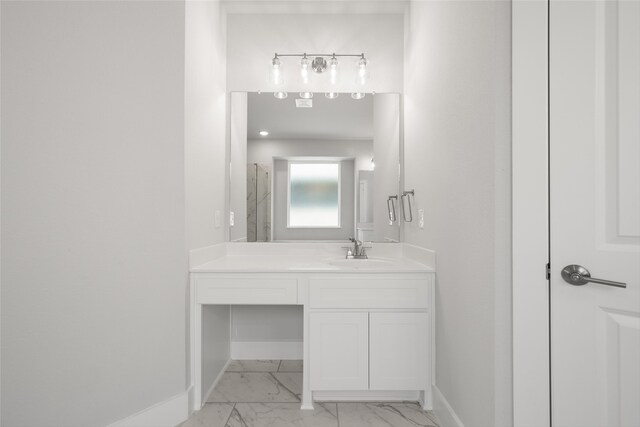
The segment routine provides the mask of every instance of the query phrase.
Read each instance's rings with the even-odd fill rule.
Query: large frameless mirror
[[[233,92],[231,96],[229,159],[229,194],[230,242],[343,241],[353,236],[362,241],[397,242],[401,236],[397,215],[400,184],[400,94],[369,94],[357,100],[346,92],[330,98],[322,94],[289,94],[283,99],[271,93]]]

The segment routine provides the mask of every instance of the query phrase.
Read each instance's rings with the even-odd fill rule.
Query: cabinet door
[[[324,312],[322,313],[310,313],[310,352],[309,356],[310,368],[310,384],[312,390],[368,390],[368,313],[350,313]]]
[[[428,313],[370,313],[370,390],[424,390],[428,388],[428,371],[430,364],[428,349],[429,342]]]

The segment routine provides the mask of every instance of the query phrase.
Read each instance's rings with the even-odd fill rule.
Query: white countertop
[[[407,248],[400,244],[377,244],[372,248],[368,249],[369,259],[345,259],[345,250],[338,245],[318,244],[320,245],[277,243],[262,244],[250,243],[228,243],[215,246],[215,250],[210,250],[211,256],[198,256],[198,260],[192,263],[191,273],[257,273],[261,272],[278,273],[300,273],[304,272],[315,273],[396,273],[401,272],[414,273],[435,272],[434,268],[430,264],[430,256],[413,247]]]
[[[227,255],[192,268],[190,272],[232,272],[236,273],[243,272],[322,272],[349,273],[361,273],[374,272],[378,273],[389,272],[433,272],[432,268],[413,260],[401,258],[374,258],[363,260],[356,259],[350,260],[342,258],[313,259],[307,256],[231,255]]]

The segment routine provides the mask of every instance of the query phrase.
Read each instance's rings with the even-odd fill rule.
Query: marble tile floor
[[[431,412],[422,410],[417,403],[409,402],[315,402],[313,411],[300,411],[300,402],[302,390],[302,361],[284,360],[262,360],[248,361],[244,360],[231,362],[201,411],[196,412],[179,427],[420,427],[438,427],[437,420]]]

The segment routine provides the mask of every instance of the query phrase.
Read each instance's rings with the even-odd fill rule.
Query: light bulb
[[[264,136],[268,136],[269,134],[269,132],[265,130],[261,130],[260,132],[259,130],[259,135]]]
[[[366,83],[369,76],[368,70],[367,68],[368,62],[364,57],[364,55],[358,60],[357,65],[357,71],[356,82],[361,85],[367,84]]]
[[[288,93],[284,91],[280,91],[278,92],[274,92],[274,97],[278,99],[284,99],[288,97]]]
[[[299,94],[300,98],[305,99],[309,99],[313,98],[313,92],[300,92]]]
[[[338,71],[338,61],[334,54],[330,60],[329,63],[330,82],[333,86],[337,83]]]
[[[365,93],[357,92],[351,94],[352,99],[357,100],[363,99],[364,98],[366,94]]]
[[[282,85],[284,82],[282,64],[280,60],[277,55],[271,60],[271,65],[269,70],[270,72],[269,78],[271,83],[275,85]]]
[[[308,84],[310,79],[309,71],[310,71],[312,61],[306,57],[306,53],[302,59],[300,63],[300,70],[302,82],[304,84]]]
[[[339,93],[337,92],[327,92],[326,94],[325,92],[325,97],[329,99],[334,99],[338,97],[339,95]]]

